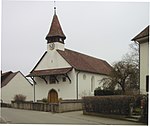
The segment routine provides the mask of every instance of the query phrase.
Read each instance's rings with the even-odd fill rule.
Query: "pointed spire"
[[[60,42],[65,43],[63,42],[66,38],[66,37],[63,32],[60,24],[58,18],[56,14],[56,7],[54,7],[54,13],[53,18],[49,32],[46,37],[46,41],[47,39],[49,44],[49,42],[57,42],[55,41]]]

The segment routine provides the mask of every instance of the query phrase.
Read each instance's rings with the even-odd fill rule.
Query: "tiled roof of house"
[[[8,83],[18,72],[14,72],[14,73],[11,71],[3,73],[1,75],[1,88],[7,85]]]
[[[110,71],[111,73],[112,68],[106,61],[96,58],[83,54],[82,54],[78,52],[73,51],[68,49],[65,49],[65,51],[57,50],[60,55],[74,68],[77,70],[84,71],[88,72],[101,74],[108,75],[109,75]]]
[[[49,32],[46,37],[46,39],[50,37],[58,36],[64,38],[65,40],[66,36],[64,34],[60,24],[58,18],[56,14],[54,14],[53,18]]]
[[[150,36],[149,35],[149,26],[146,27],[146,28],[133,38],[132,41],[134,41],[141,38],[146,37]]]
[[[52,69],[40,70],[36,70],[31,73],[28,75],[26,76],[28,77],[32,76],[36,77],[37,76],[41,76],[54,75],[58,75],[65,74],[72,70],[72,67],[68,67],[70,68],[64,68]]]

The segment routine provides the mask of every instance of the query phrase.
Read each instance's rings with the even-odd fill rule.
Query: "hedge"
[[[113,95],[121,95],[122,93],[122,91],[120,90],[113,90],[115,91],[111,90],[105,90],[107,89],[103,90],[99,88],[98,88],[94,90],[94,96],[100,96]]]
[[[115,95],[111,96],[95,96],[83,97],[83,113],[86,112],[102,113],[105,114],[114,114],[129,115],[130,113],[130,104],[133,103],[134,103],[134,97],[132,96],[118,95]]]

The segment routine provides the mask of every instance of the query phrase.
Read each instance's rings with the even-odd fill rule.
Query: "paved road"
[[[84,115],[83,116],[82,111],[71,112],[63,113],[58,113],[44,112],[38,111],[24,110],[18,109],[6,108],[2,108],[1,111],[1,123],[8,123],[17,124],[15,123],[24,124],[81,124],[79,125],[83,124],[87,125],[88,124],[94,125],[95,124],[104,125],[108,124],[115,125],[142,125],[142,124],[134,122],[119,120],[107,118],[92,116]]]

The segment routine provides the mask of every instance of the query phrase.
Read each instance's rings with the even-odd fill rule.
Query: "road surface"
[[[134,122],[121,120],[106,118],[94,116],[84,115],[83,116],[82,111],[69,112],[63,113],[58,113],[44,112],[40,111],[24,110],[20,109],[6,108],[2,108],[1,111],[1,123],[19,124],[81,124],[79,125],[83,124],[88,125],[88,124],[93,125],[97,124],[100,125],[109,125],[107,124],[116,125],[142,125],[142,124]]]

